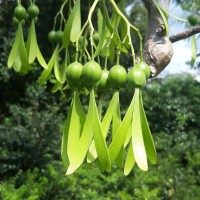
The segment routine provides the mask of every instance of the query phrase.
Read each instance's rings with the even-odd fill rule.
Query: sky
[[[185,39],[176,42],[172,44],[174,52],[174,54],[170,63],[165,69],[159,76],[159,77],[163,77],[167,74],[171,74],[180,73],[180,74],[185,73],[189,73],[195,76],[195,77],[199,82],[200,80],[200,73],[197,73],[197,71],[191,69],[189,65],[186,64],[186,62],[191,60],[191,54],[192,56],[191,49],[191,40],[189,39]],[[186,23],[184,22],[177,21],[177,20],[171,17],[169,17],[169,35],[173,35],[181,32],[185,30],[187,30]],[[185,18],[187,17],[187,13],[180,8],[182,7],[176,5],[172,3],[170,7],[170,8],[169,12],[176,16],[181,18]],[[197,41],[197,49],[200,49],[200,39],[198,40]],[[197,59],[200,61],[200,58]]]

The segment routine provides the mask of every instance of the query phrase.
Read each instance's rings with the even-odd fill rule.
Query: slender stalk
[[[127,34],[129,41],[129,46],[130,44],[131,51],[133,58],[133,65],[135,65],[135,55],[134,48],[132,44],[132,40],[130,32],[131,28],[132,29],[136,32],[139,38],[140,44],[140,54],[141,60],[143,60],[142,47],[142,39],[139,29],[138,29],[130,23],[123,13],[120,10],[116,4],[114,0],[110,0],[110,2],[112,5],[117,14],[121,16],[121,17],[125,22],[127,26]]]
[[[61,6],[60,10],[58,11],[54,19],[53,31],[54,29],[55,31],[56,23],[57,19],[59,15],[61,16],[60,25],[60,30],[62,27],[62,22],[64,21],[65,22],[66,21],[63,14],[63,10],[66,4],[69,0],[65,0]]]
[[[88,17],[79,34],[78,38],[80,38],[80,37],[83,33],[86,27],[89,25],[90,38],[91,48],[92,60],[93,58],[93,46],[94,46],[93,42],[93,38],[94,28],[92,22],[92,15],[95,9],[97,4],[98,4],[99,0],[95,0],[92,5],[89,11]],[[77,39],[76,46],[78,49],[78,41]]]

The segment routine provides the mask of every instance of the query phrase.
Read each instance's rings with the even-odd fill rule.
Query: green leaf
[[[70,35],[73,21],[74,15],[74,9],[73,9],[70,14],[66,23],[65,22],[65,26],[63,36],[63,45],[65,48],[69,48],[68,47],[70,43]]]
[[[62,83],[62,80],[59,68],[59,56],[58,51],[55,59],[54,68],[54,72],[55,78],[56,78],[58,82]]]
[[[108,150],[103,134],[102,127],[100,122],[97,108],[95,100],[94,91],[93,89],[91,92],[91,97],[94,109],[93,127],[94,140],[96,149],[98,156],[99,161],[102,165],[105,170],[109,172],[111,171],[111,165],[110,158]]]
[[[104,58],[107,57],[109,57],[110,53],[109,47],[106,46],[108,45],[103,45],[103,49],[101,51],[100,56]]]
[[[104,22],[102,13],[100,9],[98,8],[97,12],[98,26],[98,33],[100,34],[103,30],[102,31],[103,24]]]
[[[120,48],[123,53],[128,53],[128,51],[124,44],[122,42],[119,37],[118,32],[115,32],[114,37],[113,35],[113,40],[115,44],[115,45],[119,50]]]
[[[197,49],[196,38],[194,34],[192,37],[192,49],[191,47],[192,51],[191,65],[192,66],[194,66],[195,60],[196,62],[197,53]]]
[[[35,59],[37,55],[38,46],[37,41],[36,33],[35,28],[35,23],[34,19],[32,19],[31,24],[30,31],[29,29],[28,43],[28,47],[27,45],[28,51],[29,63],[33,63],[33,62]]]
[[[140,106],[141,120],[143,136],[145,147],[148,159],[149,159],[152,164],[155,164],[157,159],[157,156],[155,147],[154,143],[150,130],[146,116],[143,105],[142,98],[142,92],[140,92]]]
[[[8,58],[7,64],[8,68],[11,68],[12,67],[18,53],[19,48],[20,32],[22,31],[22,27],[21,23],[19,23],[16,33],[16,35],[14,43],[13,43],[11,51]]]
[[[36,54],[37,58],[37,59],[40,65],[45,69],[49,68],[48,67],[46,62],[38,46],[37,49],[38,47],[37,52],[37,56]]]
[[[125,24],[123,20],[121,20],[119,25],[120,35],[122,39],[123,40],[127,35],[127,27],[126,22]],[[127,41],[127,40],[126,39],[126,41]],[[127,43],[128,45],[128,42]]]
[[[166,35],[169,35],[169,29],[168,20],[165,14],[165,12],[163,12],[163,11],[160,7],[160,5],[155,1],[157,0],[152,0],[155,5],[159,11],[163,20],[165,27],[166,31]]]
[[[67,153],[68,136],[69,131],[69,127],[71,119],[72,109],[72,103],[69,109],[67,117],[64,128],[63,133],[62,139],[61,152],[61,156],[65,167],[67,168],[69,165],[69,159]]]
[[[133,167],[135,163],[135,161],[133,151],[132,142],[130,142],[127,154],[125,163],[124,168],[124,175],[127,176],[129,174]]]
[[[142,130],[141,122],[140,107],[140,90],[138,89],[135,90],[134,99],[134,107],[132,121],[132,142],[134,157],[137,164],[139,168],[145,171],[147,171],[148,170],[147,157],[145,149],[143,137]]]
[[[59,49],[59,45],[57,45],[51,58],[48,64],[48,68],[43,70],[42,74],[41,75],[39,78],[39,84],[44,84],[47,80],[52,70],[55,63],[56,57],[56,56],[58,53]]]
[[[60,67],[60,74],[61,78],[61,82],[63,85],[66,80],[66,72],[68,64],[68,52],[66,48],[65,56],[64,60],[61,66]]]
[[[116,52],[115,44],[113,40],[111,40],[109,47],[109,53],[110,51],[109,58],[112,63],[113,62],[115,58]]]
[[[76,42],[78,39],[79,35],[81,31],[81,13],[80,4],[80,0],[76,0],[75,4],[74,5],[74,9],[73,7],[74,11],[73,10],[74,14],[74,15],[72,24],[70,36],[70,40],[73,42]]]
[[[98,10],[98,25],[100,30],[99,31],[99,42],[97,46],[96,50],[94,54],[94,58],[99,55],[99,54],[101,51],[104,44],[106,33],[107,31],[105,18],[106,17],[102,16],[102,14],[100,10]]]
[[[107,9],[105,2],[104,0],[103,2],[103,7],[104,15],[106,22],[106,26],[107,24],[108,29],[110,32],[111,33],[114,31],[109,17]]]
[[[121,124],[116,133],[109,147],[109,151],[111,162],[113,162],[115,160],[119,153],[123,145],[126,138],[126,134],[130,125],[132,119],[132,115],[134,103],[134,100],[132,100],[130,105],[123,119]]]
[[[115,12],[114,12],[111,18],[111,25],[115,31],[116,30],[117,30],[118,27],[121,20],[121,16],[119,15]]]

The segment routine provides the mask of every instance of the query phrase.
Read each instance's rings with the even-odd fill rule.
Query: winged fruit
[[[95,32],[93,36],[93,41],[94,39],[95,43],[98,43],[99,41],[99,33],[97,32]]]

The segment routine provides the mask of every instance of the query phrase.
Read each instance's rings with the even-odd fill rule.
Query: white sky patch
[[[189,61],[190,61],[191,57],[191,48],[186,41],[181,40],[181,41],[173,43],[173,51],[174,53],[171,61],[169,65],[167,66],[166,71],[170,72],[171,73],[181,73],[186,70],[190,69],[190,66],[185,63]]]
[[[193,75],[196,80],[200,81],[200,73],[199,73],[195,70],[191,69],[190,65],[186,63],[191,61],[192,54],[191,45],[191,39],[189,38],[187,39],[181,40],[176,42],[172,44],[174,53],[171,61],[167,67],[165,69],[158,77],[165,77],[165,75],[170,74],[179,74],[188,73],[192,75]],[[170,35],[172,35],[177,34],[184,31],[188,29],[185,22],[178,21],[175,19],[171,17],[169,17],[169,27]],[[176,5],[172,2],[171,6],[170,7],[170,13],[171,13],[176,16],[181,18],[186,19],[189,14],[188,12],[184,11],[183,11],[181,7]],[[199,53],[200,45],[199,38],[197,41],[197,50]],[[200,61],[199,57],[195,62]]]

